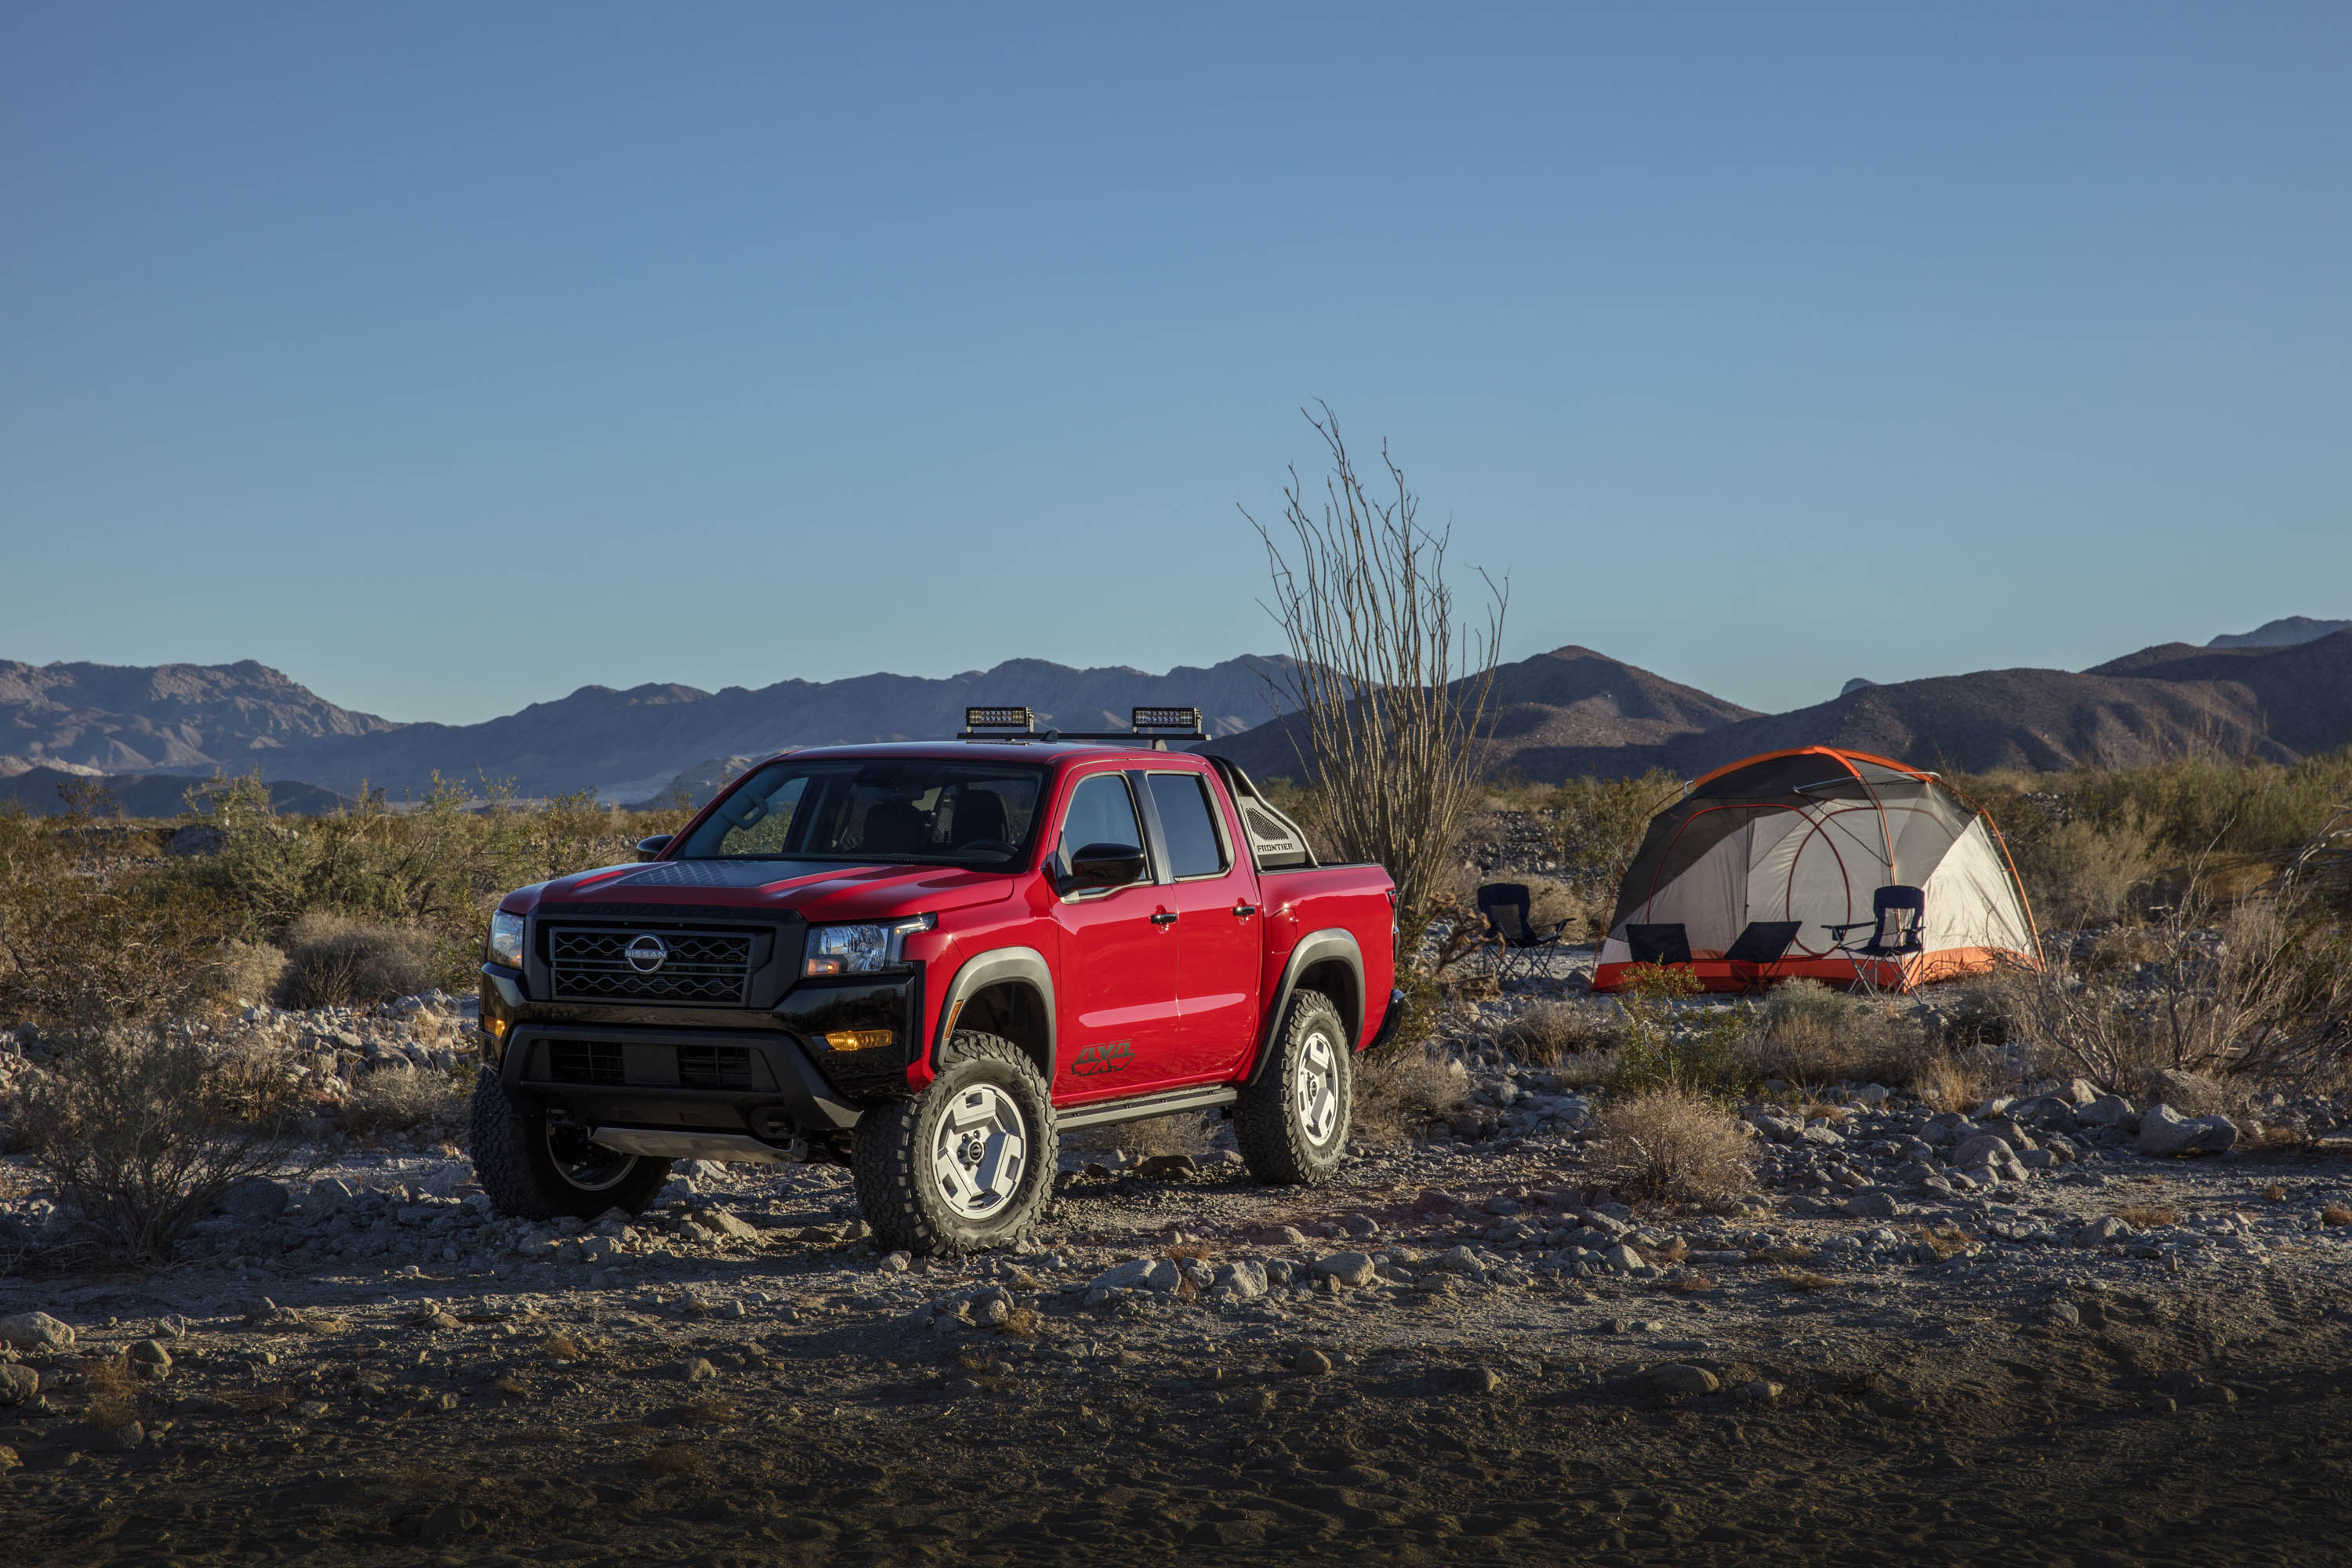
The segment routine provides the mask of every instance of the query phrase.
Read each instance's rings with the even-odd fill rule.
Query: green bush
[[[1741,1047],[1748,1024],[1742,1009],[1710,1009],[1697,1017],[1674,1007],[1675,1000],[1697,994],[1702,986],[1687,969],[1664,965],[1641,965],[1631,968],[1625,987],[1616,994],[1626,1022],[1617,1057],[1606,1086],[1621,1095],[1666,1088],[1687,1096],[1738,1095],[1752,1092],[1760,1083],[1760,1075]]]

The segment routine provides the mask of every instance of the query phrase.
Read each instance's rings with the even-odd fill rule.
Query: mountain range
[[[0,662],[0,784],[33,809],[68,775],[110,774],[126,805],[184,787],[163,779],[135,790],[126,776],[258,773],[347,795],[367,783],[398,798],[425,790],[433,777],[507,779],[526,796],[593,790],[613,800],[649,799],[675,786],[699,798],[750,760],[788,746],[947,736],[961,727],[965,705],[1023,704],[1058,729],[1122,729],[1132,705],[1200,706],[1215,750],[1265,777],[1299,772],[1289,721],[1278,713],[1275,685],[1286,661],[1268,655],[1154,674],[1124,668],[1082,669],[1026,658],[939,679],[886,674],[709,692],[681,685],[595,686],[478,724],[399,723],[337,706],[260,663],[143,668]],[[2294,617],[2203,645],[2159,644],[2081,672],[2019,668],[1872,685],[1857,679],[1832,700],[1782,714],[1761,714],[1583,647],[1567,647],[1500,667],[1496,675],[1493,771],[1536,780],[1664,769],[1687,776],[1761,750],[1820,742],[1966,771],[2128,765],[2206,750],[2282,762],[2352,743],[2352,623]]]

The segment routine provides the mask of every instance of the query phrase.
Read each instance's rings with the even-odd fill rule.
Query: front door
[[[1059,1105],[1127,1096],[1168,1082],[1178,1063],[1178,930],[1167,891],[1148,878],[1139,884],[1065,895],[1055,908],[1063,950],[1056,988],[1057,1043],[1054,1100]],[[1148,845],[1128,778],[1117,771],[1081,776],[1071,790],[1063,816],[1056,858],[1065,868],[1074,852],[1089,844]]]

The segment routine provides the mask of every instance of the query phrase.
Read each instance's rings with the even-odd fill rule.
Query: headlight
[[[937,917],[926,914],[887,924],[820,925],[810,928],[804,952],[803,976],[824,976],[880,972],[899,963],[904,936],[932,928]]]
[[[492,963],[517,968],[521,968],[525,924],[524,916],[500,911],[491,917],[486,946],[488,960]]]

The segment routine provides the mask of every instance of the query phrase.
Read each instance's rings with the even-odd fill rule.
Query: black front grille
[[[680,1045],[677,1053],[677,1072],[679,1087],[709,1089],[751,1089],[753,1086],[751,1051],[743,1047],[698,1045]]]
[[[621,1085],[626,1082],[622,1047],[616,1042],[560,1040],[550,1042],[550,1075],[553,1081],[574,1083]]]
[[[553,997],[559,1001],[624,1001],[745,1006],[753,967],[755,938],[751,933],[719,931],[635,931],[625,928],[557,927],[550,931],[549,951]],[[667,951],[658,966],[648,971],[631,960],[630,948],[650,935]]]
[[[750,1047],[704,1044],[635,1043],[558,1038],[549,1041],[546,1068],[549,1081],[592,1086],[667,1087],[710,1090],[749,1090],[770,1087],[767,1074],[755,1069],[753,1053]]]

